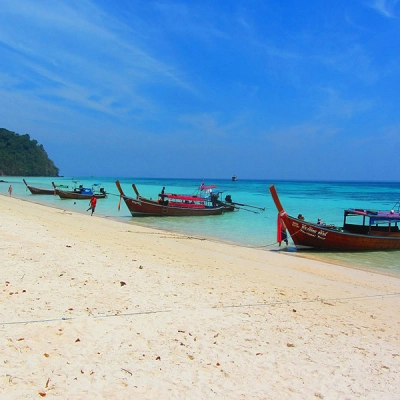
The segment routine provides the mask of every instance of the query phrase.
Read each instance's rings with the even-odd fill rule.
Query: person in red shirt
[[[89,204],[89,208],[87,210],[88,212],[91,208],[91,214],[92,216],[94,212],[96,207],[97,202],[97,198],[93,195],[90,200]]]

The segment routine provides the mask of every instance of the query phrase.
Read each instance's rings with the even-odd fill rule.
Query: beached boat
[[[77,186],[71,191],[62,190],[52,182],[54,188],[61,199],[87,200],[94,196],[99,199],[107,197],[106,191],[98,184],[94,184],[91,188],[86,188],[81,185]]]
[[[34,195],[56,195],[57,193],[57,189],[53,188],[54,189],[38,188],[27,184],[27,183],[25,179],[23,179],[23,181],[29,191]]]
[[[116,185],[120,193],[120,196],[124,201],[132,216],[203,216],[216,215],[235,210],[235,205],[227,201],[223,202],[219,200],[219,196],[220,192],[215,192],[211,191],[217,186],[206,186],[202,184],[198,190],[200,194],[186,195],[184,194],[160,193],[157,200],[149,199],[141,196],[138,191],[135,184],[131,184],[136,195],[136,199],[125,195],[119,181],[116,181]],[[228,200],[232,200],[228,195]]]
[[[342,227],[338,227],[321,223],[321,221],[314,223],[303,220],[301,214],[296,218],[291,216],[286,213],[281,204],[275,188],[272,184],[270,190],[273,199],[278,211],[278,225],[281,219],[284,223],[297,249],[302,250],[347,251],[363,251],[396,250],[400,250],[400,235],[399,226],[400,222],[399,205],[396,210],[380,211],[375,211],[367,209],[348,209],[344,210],[344,221]]]

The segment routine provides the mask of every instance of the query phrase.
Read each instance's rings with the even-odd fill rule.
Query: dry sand
[[[39,397],[66,399],[394,399],[400,398],[400,279],[323,263],[279,252],[245,248],[121,223],[96,216],[83,215],[43,206],[0,195],[1,272],[0,347],[0,399],[34,399]]]

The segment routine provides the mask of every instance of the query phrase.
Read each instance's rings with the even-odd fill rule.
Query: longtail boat
[[[400,250],[400,235],[399,226],[400,222],[399,203],[397,203],[397,210],[377,211],[366,209],[348,209],[344,210],[344,221],[342,227],[338,227],[321,223],[321,221],[314,223],[303,220],[301,214],[296,218],[288,215],[282,206],[274,185],[270,185],[270,192],[278,212],[278,224],[283,221],[297,249],[302,250],[347,251],[367,251]]]
[[[139,194],[135,184],[131,184],[136,196],[136,198],[126,196],[119,181],[115,181],[116,185],[120,193],[120,198],[123,199],[132,216],[202,216],[217,215],[235,210],[235,205],[228,202],[223,202],[218,199],[219,193],[213,193],[212,190],[216,186],[209,186],[201,185],[198,190],[205,195],[192,195],[165,193],[162,191],[158,196],[158,200],[154,200],[143,197]]]
[[[77,186],[71,191],[67,191],[59,189],[56,185],[52,182],[54,188],[57,192],[58,196],[62,199],[86,200],[87,200],[94,196],[98,199],[105,198],[107,194],[103,187],[96,188],[100,184],[95,184],[90,188],[86,188],[81,185]]]
[[[52,189],[38,188],[27,184],[26,180],[24,178],[23,181],[25,184],[28,190],[34,195],[55,195],[57,194],[57,190],[56,188]]]

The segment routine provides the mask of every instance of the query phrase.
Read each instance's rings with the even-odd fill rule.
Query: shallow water
[[[109,195],[106,199],[100,199],[97,204],[96,214],[116,219],[125,223],[136,224],[222,241],[232,242],[251,247],[263,248],[267,250],[279,250],[276,240],[276,227],[277,211],[269,192],[269,186],[274,183],[283,206],[288,213],[296,216],[301,212],[310,222],[321,218],[323,222],[341,226],[343,222],[343,210],[347,208],[356,208],[382,210],[392,209],[400,198],[400,184],[389,182],[313,182],[250,180],[206,180],[204,184],[216,184],[223,193],[222,198],[227,194],[231,195],[234,202],[265,208],[265,212],[259,212],[256,208],[243,207],[238,211],[217,216],[201,217],[132,217],[123,202],[118,212],[119,195],[114,180],[119,179],[127,196],[135,196],[131,184],[135,183],[141,195],[156,199],[163,186],[167,187],[165,192],[193,194],[203,181],[196,179],[171,179],[107,178],[92,177],[90,178],[73,178],[85,187],[89,187],[94,183],[101,183]],[[301,255],[342,265],[356,267],[400,276],[400,251],[387,252],[339,253],[301,253]],[[63,209],[86,213],[88,201],[62,200],[57,196],[47,196],[31,195],[24,185],[21,177],[1,177],[5,182],[0,182],[0,193],[6,194],[10,182],[13,187],[13,196]],[[26,178],[29,185],[51,189],[51,182],[73,186],[72,177],[56,178]],[[294,245],[289,245],[288,251],[295,252]]]

